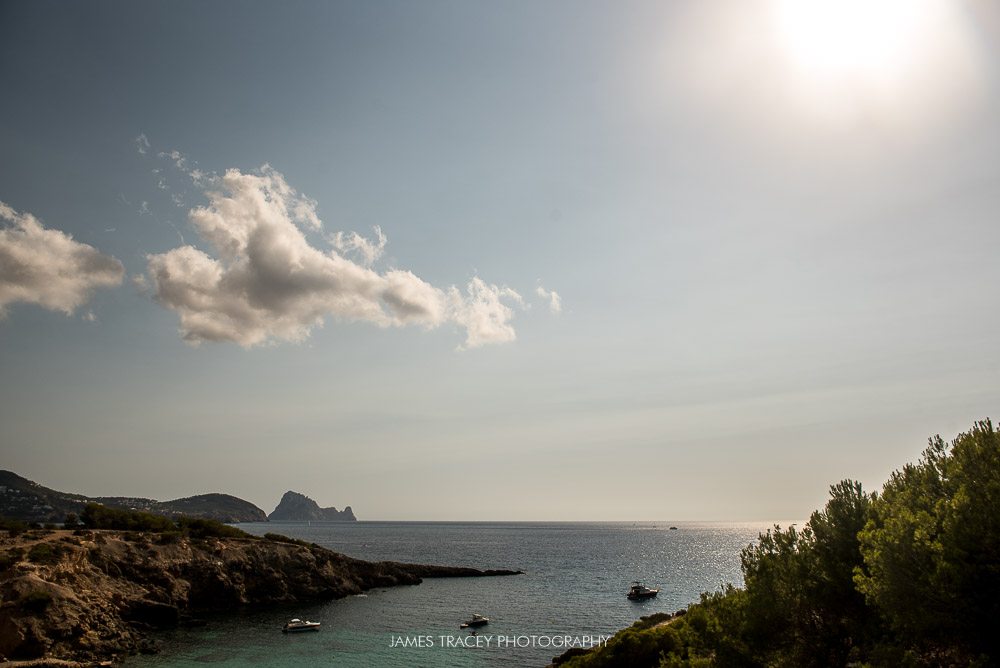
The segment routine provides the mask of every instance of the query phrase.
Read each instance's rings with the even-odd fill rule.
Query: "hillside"
[[[80,513],[84,507],[91,499],[82,495],[66,493],[50,489],[7,470],[0,470],[0,516],[26,521],[45,522],[61,522],[67,513]]]
[[[170,517],[186,516],[216,520],[229,523],[242,522],[266,521],[267,517],[264,511],[249,502],[227,494],[205,494],[162,502],[144,497],[91,497],[52,490],[5,469],[0,472],[0,516],[29,522],[50,523],[62,523],[68,513],[79,515],[87,503],[96,502],[111,507],[149,512]]]
[[[93,500],[106,505],[131,510],[139,510],[174,518],[184,516],[212,519],[228,523],[268,521],[265,512],[251,503],[232,495],[213,493],[160,502],[152,499],[123,497],[98,497]]]

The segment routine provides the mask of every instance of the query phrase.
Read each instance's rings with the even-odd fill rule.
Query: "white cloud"
[[[383,254],[388,240],[379,226],[374,226],[373,230],[376,235],[375,241],[368,239],[353,231],[348,233],[338,231],[329,239],[332,246],[343,255],[354,255],[360,259],[365,266],[372,266]]]
[[[19,213],[0,201],[0,218],[7,223],[0,228],[0,317],[9,304],[19,302],[37,304],[45,308],[70,314],[87,302],[95,289],[120,285],[124,275],[124,268],[117,259],[101,253],[91,246],[73,240],[71,236],[58,230],[46,229],[31,213]]]
[[[556,314],[562,313],[562,304],[560,295],[555,290],[546,290],[543,286],[539,285],[536,289],[536,294],[541,298],[547,302],[550,312]]]
[[[516,334],[510,323],[514,311],[501,300],[506,297],[523,307],[524,302],[520,295],[509,288],[485,283],[479,277],[474,277],[467,286],[467,296],[462,295],[454,286],[449,291],[454,321],[466,328],[467,336],[463,348],[467,349],[493,343],[503,343],[515,340]]]
[[[150,144],[147,137],[144,133],[141,133],[134,139],[137,150],[140,155],[145,155],[150,148]]]
[[[281,174],[265,164],[258,173],[243,173],[233,168],[212,183],[207,205],[190,210],[189,221],[212,251],[212,255],[188,244],[148,258],[148,270],[156,300],[179,314],[181,335],[189,342],[230,341],[249,347],[276,340],[302,341],[328,317],[372,323],[380,327],[416,325],[429,330],[450,322],[466,328],[465,348],[514,340],[513,311],[505,302],[524,304],[518,292],[473,278],[463,292],[453,286],[445,290],[433,286],[409,271],[394,269],[381,273],[370,268],[385,247],[385,235],[376,227],[376,241],[367,240],[356,233],[333,235],[329,251],[312,246],[302,230],[322,228],[315,202],[292,189]],[[344,255],[349,253],[360,258],[357,262]]]

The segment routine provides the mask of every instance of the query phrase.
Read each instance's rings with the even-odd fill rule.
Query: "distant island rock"
[[[295,491],[287,491],[282,497],[277,507],[266,518],[271,521],[333,521],[352,522],[357,520],[350,506],[346,506],[343,511],[339,511],[334,507],[322,508],[312,499]]]
[[[248,501],[226,494],[206,494],[166,501],[161,501],[140,497],[90,497],[53,490],[4,469],[0,474],[0,516],[29,522],[50,523],[62,523],[68,513],[80,515],[87,503],[95,502],[106,506],[129,510],[138,510],[174,518],[184,516],[214,520],[229,523],[266,521],[267,517],[264,511]]]

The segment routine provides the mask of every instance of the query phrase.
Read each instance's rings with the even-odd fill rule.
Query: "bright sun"
[[[831,79],[847,79],[868,83],[890,83],[906,75],[913,65],[923,40],[934,28],[939,1],[931,0],[777,0],[775,4],[777,27],[783,45],[794,65],[808,75]]]

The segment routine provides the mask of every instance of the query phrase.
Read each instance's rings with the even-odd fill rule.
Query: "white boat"
[[[461,624],[460,628],[473,628],[483,626],[489,623],[489,618],[478,614],[473,614],[470,620]]]
[[[633,581],[626,597],[631,600],[640,600],[654,597],[659,593],[659,589],[653,589],[643,586],[637,581]]]
[[[320,622],[305,621],[295,618],[287,622],[282,629],[282,633],[294,633],[310,631],[318,631],[321,624]]]

